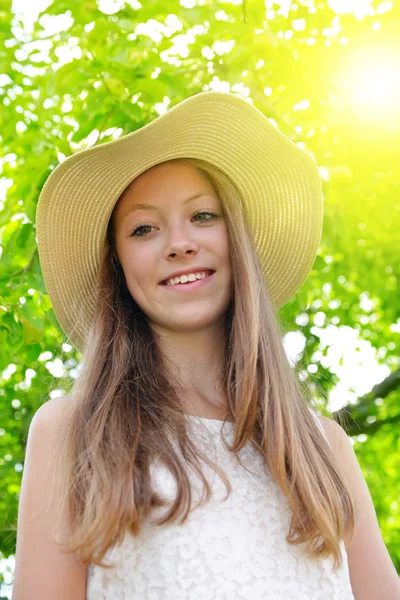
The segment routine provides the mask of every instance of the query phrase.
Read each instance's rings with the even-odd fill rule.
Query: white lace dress
[[[227,450],[221,437],[222,421],[188,416],[188,422],[199,443],[205,444],[209,453],[215,451],[218,460],[232,484],[232,492],[225,501],[226,488],[220,477],[206,467],[204,471],[212,487],[213,495],[209,502],[193,510],[184,524],[157,526],[148,523],[138,539],[127,532],[121,545],[111,548],[103,561],[108,564],[117,563],[113,569],[107,570],[91,564],[88,569],[86,599],[91,600],[354,600],[350,582],[346,551],[342,540],[341,545],[343,564],[339,570],[333,571],[333,559],[313,560],[301,551],[302,546],[291,546],[284,540],[289,527],[291,513],[287,501],[280,489],[272,480],[260,457],[250,443],[241,450],[240,456],[243,467]],[[173,499],[175,487],[172,478],[161,464],[153,467],[154,485]],[[232,440],[234,424],[226,423],[222,429],[228,440]],[[195,490],[200,488],[193,479]]]

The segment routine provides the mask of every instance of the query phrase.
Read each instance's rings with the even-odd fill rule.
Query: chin
[[[196,314],[190,315],[185,315],[179,314],[176,319],[172,319],[170,314],[163,322],[163,327],[172,331],[181,332],[190,332],[194,333],[198,331],[205,330],[217,325],[220,320],[220,315],[214,313],[213,315],[200,315],[197,310]]]

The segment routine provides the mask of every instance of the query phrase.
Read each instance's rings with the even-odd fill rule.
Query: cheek
[[[155,278],[156,274],[156,260],[153,253],[147,252],[142,248],[135,248],[131,247],[129,250],[125,249],[121,257],[121,262],[128,285],[131,283],[140,286],[144,286]]]
[[[218,253],[220,260],[227,264],[230,264],[230,253],[228,237],[226,230],[226,227],[223,227],[218,236],[215,236],[213,242],[214,247],[214,251]]]

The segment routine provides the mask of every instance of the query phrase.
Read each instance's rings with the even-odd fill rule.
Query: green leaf
[[[89,119],[87,123],[82,124],[78,130],[73,134],[72,139],[76,144],[86,137],[103,122],[104,118],[104,114],[98,114]]]

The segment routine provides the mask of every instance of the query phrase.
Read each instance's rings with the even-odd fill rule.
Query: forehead
[[[115,205],[113,213],[114,218],[120,220],[129,209],[137,205],[147,204],[160,207],[167,202],[174,202],[183,203],[190,199],[201,195],[214,196],[217,201],[217,196],[212,186],[205,176],[191,165],[175,163],[163,163],[149,169],[137,177],[127,186]]]

